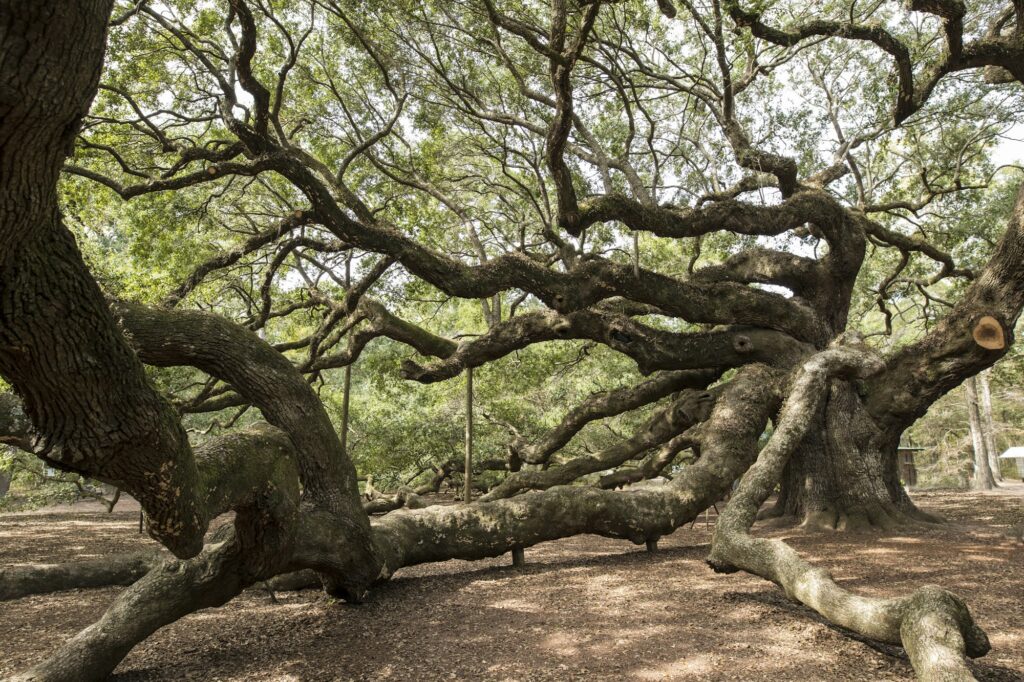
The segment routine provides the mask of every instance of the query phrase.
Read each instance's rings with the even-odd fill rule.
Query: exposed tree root
[[[0,568],[0,601],[20,598],[25,596],[66,590],[117,585],[132,585],[168,556],[166,552],[152,550],[105,557],[100,559],[58,564],[31,564]]]
[[[974,679],[963,656],[978,657],[990,650],[986,634],[974,623],[962,599],[937,586],[924,586],[906,598],[878,599],[855,596],[837,585],[825,570],[811,566],[783,541],[755,538],[748,534],[757,512],[780,478],[787,460],[800,443],[821,408],[832,376],[865,376],[877,371],[882,364],[874,356],[847,347],[825,351],[804,363],[779,418],[771,439],[742,479],[739,487],[718,521],[708,562],[718,572],[743,570],[763,577],[781,586],[789,597],[801,602],[837,624],[871,638],[904,646],[921,681],[959,682]]]
[[[232,538],[224,542],[209,546],[195,558],[185,561],[170,561],[151,571],[120,595],[98,622],[83,630],[34,667],[11,678],[9,682],[76,682],[105,679],[134,646],[160,628],[196,610],[222,605],[235,596],[251,582],[242,568],[243,562],[238,542]]]
[[[703,443],[703,456],[668,485],[656,488],[619,492],[579,486],[560,486],[495,502],[398,510],[372,521],[372,537],[381,566],[380,577],[387,578],[399,567],[454,558],[475,559],[498,555],[522,547],[583,533],[628,539],[639,544],[669,533],[691,520],[722,495],[751,463],[757,439],[779,399],[774,390],[775,372],[758,364],[742,370],[723,392],[707,422],[720,428],[711,428]],[[305,568],[343,570],[344,540],[336,529],[336,516],[306,510],[300,517],[294,555],[286,570]],[[265,437],[274,448],[285,447],[283,433],[264,425],[251,437]],[[34,581],[21,594],[51,591],[53,583]],[[86,572],[75,573],[74,563],[51,569],[86,580]],[[292,578],[274,578],[274,589],[281,589]],[[72,585],[68,579],[65,588],[92,586],[98,583]],[[296,584],[309,585],[308,578],[296,578]]]
[[[730,382],[715,405],[701,443],[701,458],[666,486],[620,492],[577,486],[560,486],[492,502],[397,511],[372,521],[372,537],[381,579],[386,579],[401,567],[453,558],[474,559],[495,556],[546,541],[588,532],[648,544],[694,518],[731,487],[732,482],[751,466],[758,438],[778,402],[776,372],[762,366],[750,366]],[[820,409],[831,374],[846,375],[876,366],[863,352],[842,348],[822,353],[805,363],[773,435],[718,522],[709,564],[722,571],[747,570],[781,584],[787,594],[840,625],[877,640],[904,645],[923,680],[972,680],[961,657],[982,655],[989,648],[984,633],[975,626],[961,599],[931,585],[899,599],[867,599],[850,594],[836,585],[825,571],[810,566],[783,542],[751,538],[748,532],[758,508],[772,491],[790,454],[805,434],[812,418]],[[235,536],[208,548],[194,560],[163,563],[129,588],[100,620],[17,680],[99,679],[110,672],[133,645],[163,625],[197,609],[222,604],[249,585],[279,575],[267,583],[271,589],[295,589],[315,584],[317,571],[347,571],[344,549],[349,534],[337,527],[337,516],[307,509],[294,528],[294,551],[277,557],[244,562]],[[152,558],[77,571],[78,586],[130,582]],[[6,588],[27,595],[47,585],[69,584],[68,567],[36,567]],[[262,426],[252,434],[240,434],[238,444],[261,445],[275,453],[285,446],[279,431]],[[237,466],[239,448],[224,440],[219,451],[197,458],[201,464],[223,462]],[[285,527],[241,515],[250,533]],[[230,494],[231,502],[253,498],[242,495],[247,482]],[[256,470],[251,481],[279,478]],[[280,541],[261,539],[259,546],[283,547]],[[210,499],[207,503],[214,509],[230,502]],[[64,576],[63,582],[47,582],[45,576]]]
[[[809,529],[858,532],[869,531],[897,531],[903,529],[925,528],[930,525],[944,522],[941,518],[916,509],[899,509],[894,505],[877,502],[866,504],[856,511],[830,508],[809,511],[804,517],[802,525]]]

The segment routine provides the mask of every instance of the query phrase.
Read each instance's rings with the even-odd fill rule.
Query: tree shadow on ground
[[[789,600],[784,594],[776,590],[767,590],[760,592],[751,593],[743,592],[730,592],[724,596],[731,601],[748,601],[766,605],[776,609],[808,619],[826,627],[845,637],[858,642],[894,660],[910,667],[910,661],[904,647],[888,644],[871,639],[829,621],[800,603]],[[1021,682],[1024,678],[1020,672],[1007,667],[988,663],[983,660],[969,660],[968,664],[974,676],[981,682]]]

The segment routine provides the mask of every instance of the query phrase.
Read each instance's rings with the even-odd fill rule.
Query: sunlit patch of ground
[[[660,551],[652,555],[628,543],[590,537],[573,538],[528,549],[525,569],[511,569],[509,556],[477,562],[454,561],[404,569],[361,607],[324,599],[317,591],[278,594],[274,605],[265,591],[252,590],[225,607],[197,613],[159,632],[127,656],[115,680],[448,680],[912,680],[912,672],[899,648],[861,642],[787,600],[775,586],[748,575],[715,575],[704,563],[711,534],[701,521],[660,541]],[[954,521],[928,530],[886,535],[807,532],[788,526],[765,533],[786,539],[810,560],[828,568],[846,587],[875,596],[900,595],[926,583],[938,583],[962,594],[991,638],[994,650],[975,666],[976,676],[986,682],[1024,680],[1024,549],[1007,532],[1024,521],[1024,496],[940,492],[917,494],[921,506]],[[71,509],[56,514],[0,516],[0,563],[58,560],[70,554],[83,558],[136,549],[151,542],[138,536],[136,511],[116,511],[112,515]],[[0,604],[0,675],[23,667],[98,616],[119,590],[110,588],[28,598]]]

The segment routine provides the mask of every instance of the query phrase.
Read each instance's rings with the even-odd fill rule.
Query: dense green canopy
[[[140,500],[152,536],[177,558],[137,557],[86,569],[31,567],[12,573],[4,595],[135,580],[102,619],[27,674],[33,679],[103,678],[139,640],[187,612],[223,603],[257,581],[311,570],[329,593],[355,602],[403,566],[453,558],[478,559],[585,532],[655,544],[734,489],[717,527],[708,562],[717,571],[760,574],[829,619],[872,639],[903,644],[922,679],[973,680],[963,658],[983,655],[990,645],[960,598],[934,586],[894,599],[858,598],[782,543],[748,533],[763,502],[778,493],[767,514],[798,516],[809,526],[851,531],[937,522],[914,505],[900,480],[896,450],[905,433],[944,395],[1011,353],[1024,301],[1024,188],[1017,159],[1024,97],[1024,4],[949,0],[801,2],[528,0],[370,3],[335,0],[87,0],[27,3],[0,0],[0,75],[0,374],[13,390],[0,394],[0,436],[54,468],[114,485]],[[480,498],[467,489],[456,506],[423,501],[461,469],[462,427],[470,413],[478,417],[474,462]],[[235,520],[207,538],[209,523],[229,510]],[[661,476],[665,486],[633,485]]]

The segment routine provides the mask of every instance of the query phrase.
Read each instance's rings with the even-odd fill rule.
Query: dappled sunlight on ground
[[[186,679],[221,680],[656,680],[913,680],[902,649],[858,641],[788,599],[771,584],[749,575],[716,575],[704,563],[711,536],[702,521],[661,540],[656,554],[624,542],[583,536],[526,549],[526,567],[513,570],[508,556],[476,562],[452,561],[403,569],[360,607],[333,601],[314,590],[277,594],[277,605],[264,590],[253,589],[225,607],[197,613],[161,631],[130,654],[114,678],[121,681]],[[1024,592],[1018,548],[1004,532],[1019,516],[1022,499],[948,494],[923,495],[923,507],[965,522],[981,507],[994,520],[986,525],[951,524],[892,536],[801,531],[791,526],[762,533],[786,539],[808,559],[830,570],[844,587],[873,596],[899,596],[927,583],[937,583],[963,594],[993,642],[993,652],[976,664],[976,676],[987,682],[1024,679]],[[136,518],[129,511],[69,517],[0,517],[0,562],[53,560],[66,550],[83,557],[140,547]],[[3,604],[0,641],[15,658],[0,660],[0,675],[23,666],[95,618],[118,592],[112,588],[27,598]]]

